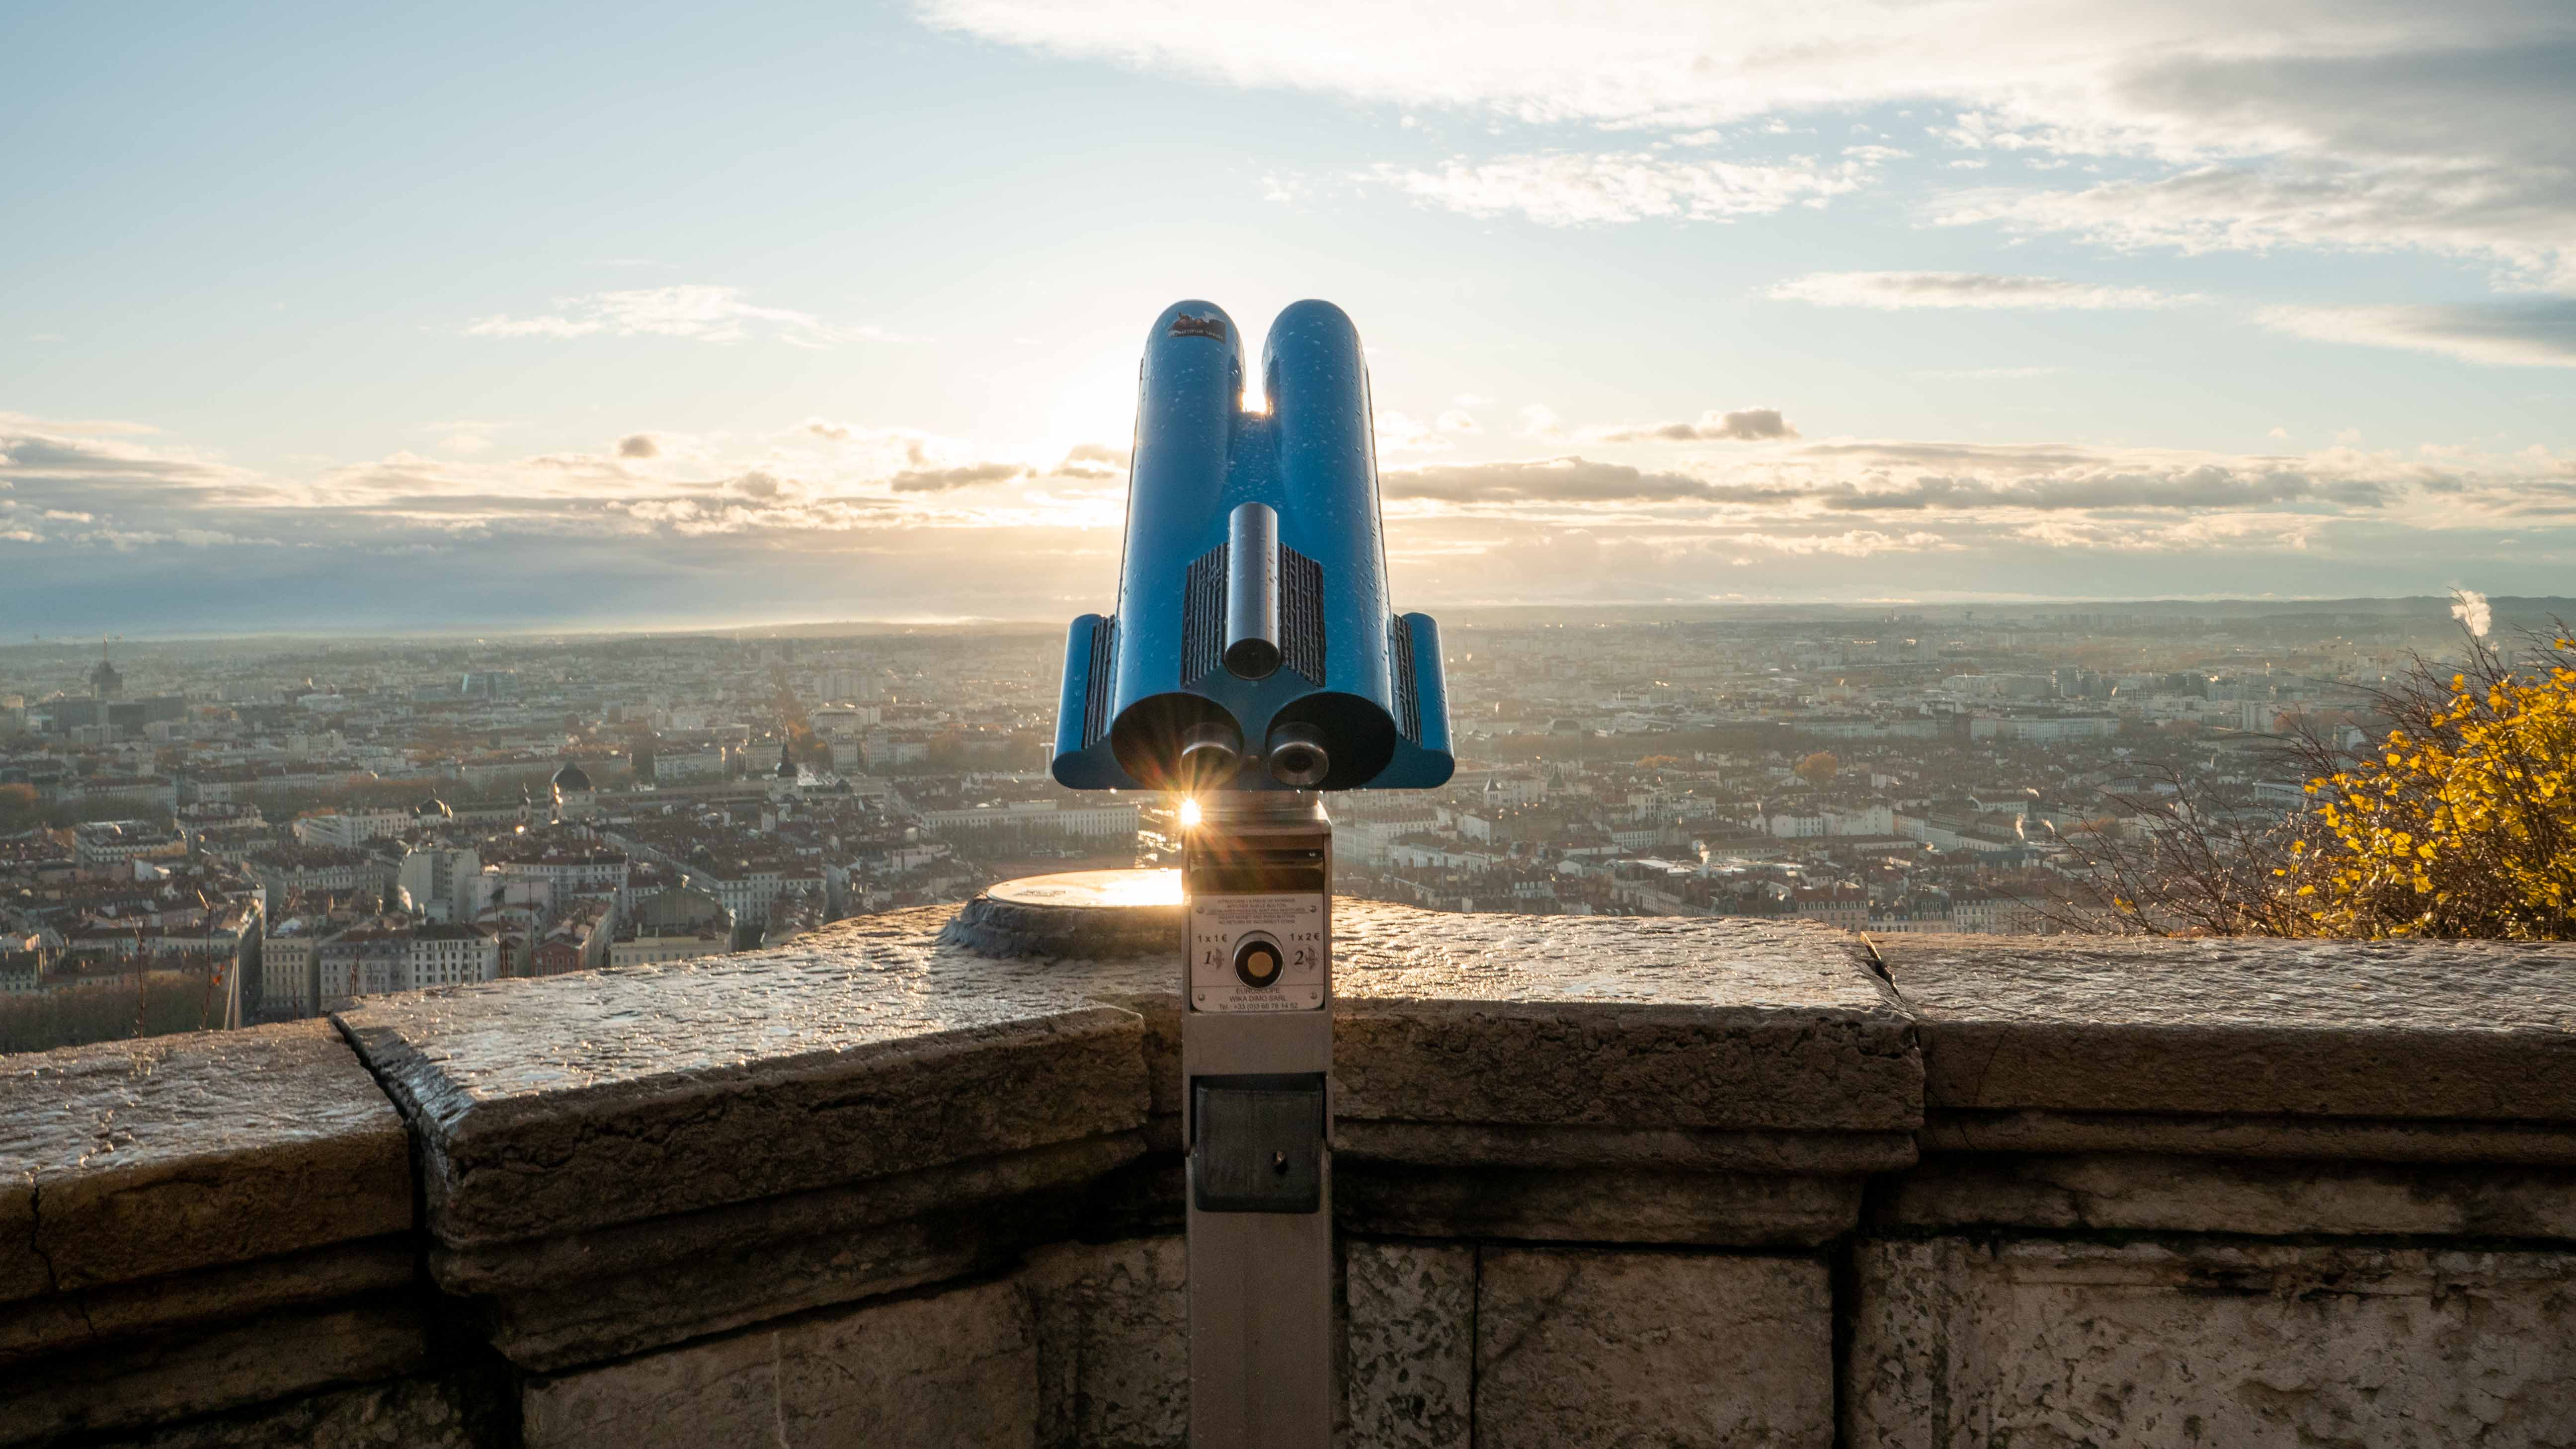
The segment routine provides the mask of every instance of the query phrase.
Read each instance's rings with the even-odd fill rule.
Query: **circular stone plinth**
[[[942,933],[943,937],[986,955],[1013,958],[1072,958],[1102,960],[1177,954],[1181,944],[1183,910],[1178,870],[1090,870],[1024,878],[997,884],[965,905]]]

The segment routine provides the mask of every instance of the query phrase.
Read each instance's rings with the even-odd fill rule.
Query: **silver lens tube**
[[[1293,788],[1315,788],[1330,774],[1331,760],[1320,731],[1312,725],[1294,722],[1277,725],[1270,733],[1266,755],[1267,768],[1272,778],[1279,783]]]

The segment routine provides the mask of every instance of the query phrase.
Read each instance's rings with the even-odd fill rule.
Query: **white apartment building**
[[[655,783],[664,785],[721,779],[727,775],[727,760],[723,750],[711,748],[706,750],[657,753],[653,761]]]
[[[1851,809],[1831,809],[1804,814],[1774,813],[1762,819],[1763,830],[1776,838],[1802,838],[1840,836],[1882,836],[1895,834],[1894,810],[1887,804],[1873,804]]]
[[[1970,720],[1970,735],[1973,740],[2000,738],[2028,742],[2041,742],[2110,737],[2118,734],[2119,722],[2115,716],[2055,716],[2021,717],[1976,716]]]
[[[303,1017],[315,1015],[313,973],[319,938],[308,921],[289,918],[264,937],[261,946],[260,1004],[263,1010]]]
[[[353,808],[318,813],[300,817],[293,822],[293,834],[302,844],[352,848],[380,838],[403,834],[414,827],[417,818],[410,808]]]
[[[478,884],[484,868],[479,852],[473,848],[415,847],[406,854],[396,871],[396,883],[411,910],[420,912],[435,924],[450,924],[472,920],[487,903]]]
[[[382,918],[332,934],[319,943],[316,953],[322,1008],[330,1011],[359,996],[495,980],[501,975],[501,948],[497,933],[478,925],[414,925],[399,918]]]
[[[962,809],[925,812],[920,819],[923,828],[933,834],[1007,828],[1087,838],[1133,837],[1140,825],[1139,806],[1132,803],[1062,806],[1053,801],[1038,800]]]
[[[543,880],[549,885],[552,900],[558,903],[576,895],[613,894],[623,900],[631,862],[626,852],[610,848],[592,850],[543,850],[519,855],[501,854],[490,862],[504,879]]]
[[[79,868],[91,870],[141,859],[158,859],[184,856],[188,847],[184,835],[177,830],[157,828],[138,820],[84,822],[74,827],[74,855]]]

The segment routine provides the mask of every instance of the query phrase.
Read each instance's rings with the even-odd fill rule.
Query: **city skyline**
[[[1115,576],[1133,370],[1145,323],[1180,296],[1216,301],[1252,336],[1299,295],[1340,302],[1371,345],[1390,547],[1405,606],[2315,597],[2561,594],[2576,556],[2576,180],[2575,17],[2534,6],[1806,6],[1706,22],[1688,5],[1496,10],[1314,6],[1292,27],[1146,4],[1062,7],[950,0],[916,7],[525,16],[349,17],[317,7],[171,17],[139,37],[96,12],[12,16],[10,50],[42,58],[0,102],[5,154],[55,221],[0,241],[0,611],[16,634],[667,628],[823,620],[1051,620],[1096,605]]]

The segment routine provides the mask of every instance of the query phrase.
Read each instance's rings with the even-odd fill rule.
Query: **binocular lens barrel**
[[[1228,572],[1225,616],[1227,642],[1222,657],[1226,671],[1243,680],[1262,680],[1276,672],[1282,662],[1278,517],[1274,509],[1256,501],[1239,504],[1229,516]]]
[[[1234,774],[1241,764],[1240,733],[1225,723],[1209,721],[1189,726],[1181,735],[1178,753],[1178,773],[1184,790],[1196,790],[1220,783]]]
[[[1331,758],[1321,732],[1312,725],[1301,723],[1286,723],[1274,728],[1270,735],[1266,755],[1268,771],[1275,781],[1292,788],[1314,788],[1330,774]]]

